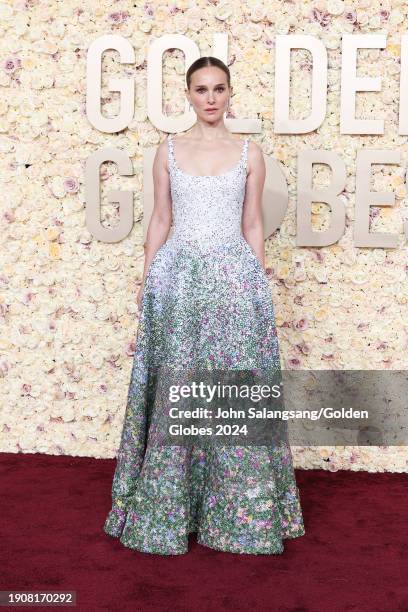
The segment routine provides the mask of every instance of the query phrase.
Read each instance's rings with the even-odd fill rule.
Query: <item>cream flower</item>
[[[395,26],[400,24],[403,23],[404,19],[404,15],[402,14],[398,8],[395,8],[397,9],[391,11],[389,18],[389,24]]]
[[[336,16],[341,15],[344,11],[344,1],[342,0],[327,0],[327,6],[326,4],[327,11],[331,14]]]
[[[215,18],[221,21],[225,21],[229,19],[233,13],[233,8],[232,3],[227,0],[225,1],[221,0],[217,5],[215,9],[214,14]]]
[[[152,28],[153,25],[151,21],[149,20],[142,20],[138,23],[138,27],[140,31],[146,34],[150,32]]]
[[[263,3],[258,2],[253,4],[250,7],[249,18],[250,20],[255,22],[259,22],[265,19],[266,15],[266,9]]]
[[[66,192],[64,185],[63,178],[61,177],[54,177],[49,185],[50,189],[52,193],[55,197],[60,198],[64,197]]]

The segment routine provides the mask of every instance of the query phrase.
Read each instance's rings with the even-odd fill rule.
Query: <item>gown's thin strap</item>
[[[174,135],[170,134],[168,136],[168,158],[169,166],[173,165],[175,161],[174,158],[174,153],[172,136]]]
[[[243,149],[243,155],[244,165],[245,169],[247,169],[248,159],[248,153],[249,137],[245,138]]]

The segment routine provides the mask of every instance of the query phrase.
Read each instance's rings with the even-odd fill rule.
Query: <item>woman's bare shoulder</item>
[[[169,149],[168,136],[166,136],[160,143],[157,147],[155,155],[155,164],[168,170],[168,165],[167,161],[168,159]]]
[[[250,149],[253,151],[257,151],[258,153],[262,153],[262,149],[261,148],[256,141],[252,140],[249,136],[248,138],[248,149]]]
[[[169,147],[169,139],[171,135],[173,139],[175,135],[172,135],[168,134],[161,142],[158,146],[156,151],[156,155],[160,157],[164,157],[168,153]]]
[[[254,141],[250,139],[249,138],[248,145],[248,155],[255,159],[258,158],[258,159],[263,158],[263,152],[261,147]]]
[[[263,152],[260,146],[254,140],[249,140],[248,145],[248,165],[249,171],[259,169],[265,168],[265,162]]]

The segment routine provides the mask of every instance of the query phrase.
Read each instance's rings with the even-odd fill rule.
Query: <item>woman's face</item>
[[[194,109],[198,118],[208,122],[214,122],[221,119],[227,110],[230,95],[232,90],[228,88],[227,76],[223,70],[214,66],[207,66],[193,72],[191,79],[189,93],[189,100]],[[213,109],[211,113],[208,109]]]

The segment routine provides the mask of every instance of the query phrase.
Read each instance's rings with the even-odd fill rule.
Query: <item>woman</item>
[[[264,244],[261,206],[265,167],[261,149],[252,141],[234,138],[224,124],[223,117],[228,108],[232,91],[229,68],[215,57],[202,57],[191,65],[186,75],[187,87],[186,94],[197,115],[197,122],[188,134],[165,139],[158,148],[153,166],[155,203],[146,238],[143,280],[138,296],[140,316],[125,418],[112,488],[112,507],[104,526],[105,533],[118,538],[126,546],[140,551],[168,555],[182,554],[188,552],[188,535],[195,530],[198,543],[214,549],[238,553],[279,554],[283,552],[283,539],[304,535],[303,520],[289,446],[197,444],[158,444],[160,419],[166,408],[158,390],[168,371],[181,373],[190,369],[234,371],[261,368],[280,373],[279,349],[269,285],[264,270]],[[173,220],[174,234],[167,238]]]

